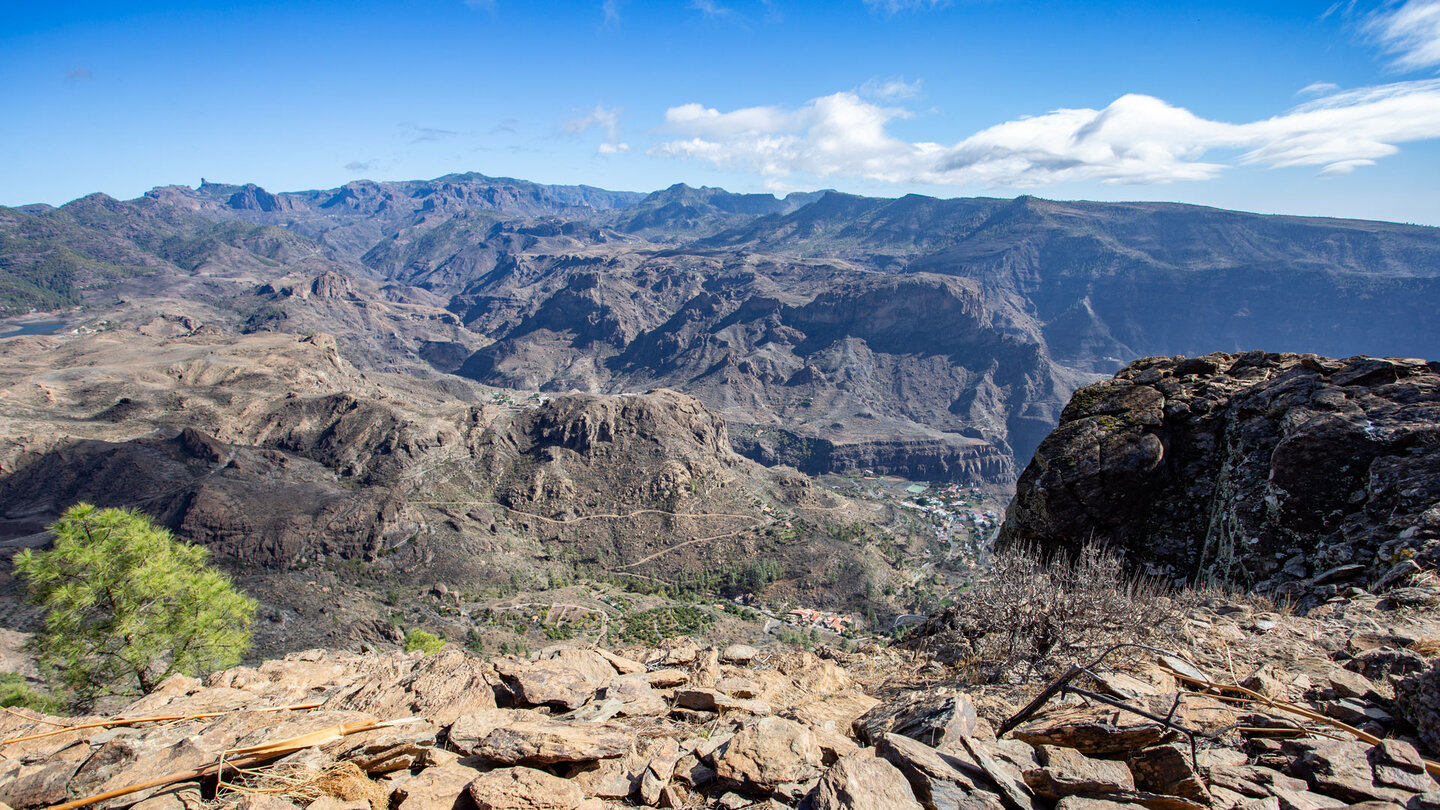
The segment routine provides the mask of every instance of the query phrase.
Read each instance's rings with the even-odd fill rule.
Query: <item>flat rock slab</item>
[[[1180,735],[1155,722],[1135,722],[1135,715],[1106,708],[1074,707],[1048,712],[1015,729],[1012,736],[1033,746],[1048,745],[1075,749],[1086,755],[1104,755],[1125,753],[1172,741]]]
[[[441,725],[449,723],[462,714],[495,707],[494,684],[499,681],[498,673],[486,662],[456,649],[443,649],[415,661],[408,672],[394,680],[382,677],[364,679],[357,687],[339,694],[325,705],[325,709],[364,711],[384,720],[422,715]]]
[[[644,664],[634,660],[597,647],[594,652],[612,665],[618,673],[623,675],[644,673],[648,670]]]
[[[1310,790],[1349,803],[1373,801],[1397,801],[1402,804],[1408,800],[1410,794],[1375,784],[1369,757],[1371,747],[1365,743],[1347,740],[1305,740],[1286,741],[1284,749],[1298,756],[1291,768],[1291,772],[1309,782]]]
[[[448,744],[455,749],[466,754],[474,754],[481,741],[497,728],[519,723],[543,719],[541,715],[531,711],[507,709],[489,709],[464,714],[455,719],[447,731]]]
[[[1054,800],[1062,797],[1076,795],[1094,797],[1101,797],[1135,790],[1135,782],[1130,770],[1124,763],[1110,760],[1093,759],[1071,748],[1043,745],[1039,749],[1044,766],[1024,773],[1025,782],[1037,795]]]
[[[486,759],[508,765],[550,765],[560,763],[585,762],[621,756],[629,752],[635,738],[627,727],[611,723],[573,723],[549,720],[533,720],[515,723],[493,730],[475,748],[475,753]]]
[[[758,649],[752,646],[743,644],[733,644],[726,647],[720,656],[720,660],[729,664],[747,664],[760,654]]]
[[[479,810],[576,810],[586,799],[583,792],[569,781],[535,769],[520,767],[497,769],[480,776],[469,783],[467,791]]]
[[[845,692],[828,696],[823,700],[801,702],[780,713],[795,720],[817,727],[827,724],[833,724],[839,730],[853,730],[854,721],[880,704],[879,700],[859,692]]]
[[[1140,810],[1144,805],[1131,803],[1081,797],[1076,796],[1062,798],[1056,805],[1056,810]]]
[[[450,810],[461,806],[461,797],[465,794],[467,785],[480,774],[475,769],[455,764],[437,767],[425,768],[396,788],[391,798],[392,806],[398,810]]]
[[[974,735],[978,720],[975,706],[967,694],[956,692],[934,692],[917,695],[903,702],[882,704],[868,711],[853,722],[855,736],[863,742],[871,744],[891,732],[907,736],[933,747],[939,747],[949,740]]]
[[[550,704],[561,706],[568,710],[574,709],[589,701],[618,674],[616,668],[607,660],[594,651],[584,650],[561,650],[554,657],[534,662],[516,673],[514,678],[519,695],[527,704],[539,706]]]
[[[675,694],[675,702],[682,707],[700,711],[721,712],[742,712],[747,714],[763,716],[773,713],[771,706],[765,701],[733,697],[713,688],[678,689]]]

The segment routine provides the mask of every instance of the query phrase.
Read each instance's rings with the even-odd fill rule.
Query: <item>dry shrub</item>
[[[1123,643],[1161,643],[1177,632],[1181,613],[1173,593],[1158,581],[1128,574],[1119,556],[1096,544],[1087,544],[1072,557],[1047,557],[1029,547],[1009,547],[996,555],[988,579],[916,631],[907,645],[934,652],[937,660],[957,665],[972,681],[984,683],[1021,683],[1038,678],[1048,678],[1076,663],[1089,663],[1112,645]]]
[[[237,801],[246,794],[267,795],[299,800],[308,803],[324,797],[331,797],[345,801],[364,800],[369,802],[373,810],[385,810],[388,806],[388,793],[382,785],[370,779],[363,769],[351,762],[338,762],[318,771],[302,766],[282,766],[251,773],[256,777],[249,785],[225,785]]]
[[[1426,658],[1431,658],[1440,657],[1440,638],[1430,637],[1418,639],[1409,645],[1409,649],[1417,653]]]

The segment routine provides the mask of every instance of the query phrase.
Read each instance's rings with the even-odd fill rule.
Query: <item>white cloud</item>
[[[858,93],[862,96],[884,100],[893,100],[913,97],[919,93],[921,88],[921,81],[907,82],[902,78],[881,79],[877,77],[868,80],[858,89]]]
[[[713,0],[691,0],[690,8],[694,10],[699,11],[706,17],[727,17],[732,15],[733,11],[727,7],[723,7]]]
[[[619,109],[607,109],[601,106],[597,106],[587,115],[561,122],[561,130],[568,134],[578,135],[597,127],[606,130],[608,136],[613,139],[618,129]]]
[[[1224,169],[1222,165],[1199,160],[1206,148],[1199,143],[1213,144],[1222,138],[1223,125],[1201,119],[1188,111],[1149,96],[1130,94],[1121,97],[1102,110],[1062,109],[993,126],[941,151],[934,166],[923,173],[924,183],[983,183],[989,185],[1022,187],[1072,181],[1097,181],[1115,183],[1143,183],[1209,179]]]
[[[665,129],[692,137],[660,144],[654,151],[663,156],[701,158],[722,167],[753,170],[770,179],[800,172],[818,176],[841,175],[877,176],[893,174],[908,161],[914,146],[887,135],[884,125],[893,118],[909,116],[905,110],[872,105],[850,91],[815,99],[793,111],[775,107],[753,107],[723,113],[694,103],[668,109]]]
[[[576,137],[592,129],[602,129],[606,136],[605,141],[597,148],[600,154],[614,154],[630,150],[629,145],[618,141],[620,109],[616,108],[608,109],[597,105],[589,114],[562,122],[560,128],[562,132]]]
[[[1393,55],[1393,66],[1406,70],[1416,70],[1440,67],[1440,0],[1407,0],[1397,6],[1388,6],[1373,13],[1365,20],[1364,29],[1385,51]]]
[[[1238,127],[1251,150],[1241,157],[1243,162],[1274,166],[1324,165],[1331,173],[1350,170],[1337,168],[1346,164],[1353,168],[1358,160],[1372,160],[1399,152],[1397,144],[1440,138],[1440,80],[1422,80],[1370,87],[1335,94],[1304,104],[1280,116]]]
[[[1235,163],[1268,167],[1321,165],[1325,174],[1343,174],[1397,152],[1400,143],[1440,138],[1440,79],[1370,87],[1328,95],[1266,120],[1239,124],[1208,120],[1155,97],[1133,94],[1122,96],[1103,109],[1060,109],[991,126],[950,145],[900,140],[886,130],[890,121],[910,116],[907,110],[872,103],[849,91],[811,100],[798,108],[754,107],[725,112],[691,103],[668,109],[664,130],[679,136],[652,149],[656,155],[700,159],[722,168],[753,171],[772,183],[792,175],[856,177],[885,182],[1024,187],[1063,182],[1155,183],[1213,178]],[[1230,160],[1207,154],[1228,149]]]
[[[950,5],[950,0],[863,0],[864,4],[872,10],[883,11],[888,14],[894,14],[905,11],[928,10]]]
[[[1349,174],[1355,169],[1364,166],[1375,165],[1376,161],[1367,159],[1354,159],[1333,163],[1325,167],[1320,173],[1327,176]]]
[[[602,5],[602,9],[605,23],[617,23],[620,19],[619,4],[619,0],[603,0]]]
[[[1306,86],[1297,91],[1295,95],[1324,95],[1341,89],[1339,85],[1331,82],[1317,81]]]

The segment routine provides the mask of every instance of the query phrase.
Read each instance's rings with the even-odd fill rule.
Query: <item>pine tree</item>
[[[75,705],[85,707],[105,695],[133,696],[147,693],[173,674],[195,675],[237,664],[248,647],[256,602],[236,591],[228,577],[207,565],[208,550],[179,540],[135,510],[98,508],[83,503],[72,507],[50,528],[54,541],[52,549],[36,553],[27,549],[14,557],[15,574],[27,582],[29,600],[45,608],[44,626],[31,640],[32,651],[58,684],[69,690]]]

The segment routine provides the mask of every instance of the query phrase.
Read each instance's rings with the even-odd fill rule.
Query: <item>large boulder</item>
[[[916,801],[904,776],[894,765],[868,751],[863,751],[844,757],[827,771],[814,792],[811,807],[815,810],[923,810],[922,806]]]
[[[558,652],[552,657],[535,662],[517,672],[514,677],[520,697],[527,703],[533,705],[553,704],[568,709],[577,708],[592,699],[598,690],[609,684],[618,674],[613,665],[594,651],[565,649]]]
[[[1031,544],[1046,550],[1068,550],[1093,540],[1122,550],[1136,568],[1187,579],[1219,579],[1264,590],[1338,589],[1350,584],[1366,586],[1389,575],[1397,559],[1411,558],[1430,568],[1440,561],[1440,362],[1360,357],[1345,360],[1260,352],[1138,360],[1108,380],[1078,390],[1020,478],[999,539],[1000,545]]]
[[[808,790],[807,784],[820,776],[823,770],[823,755],[819,741],[812,730],[788,719],[770,716],[746,725],[732,737],[716,761],[716,774],[724,782],[747,791],[785,795],[801,795]]]

